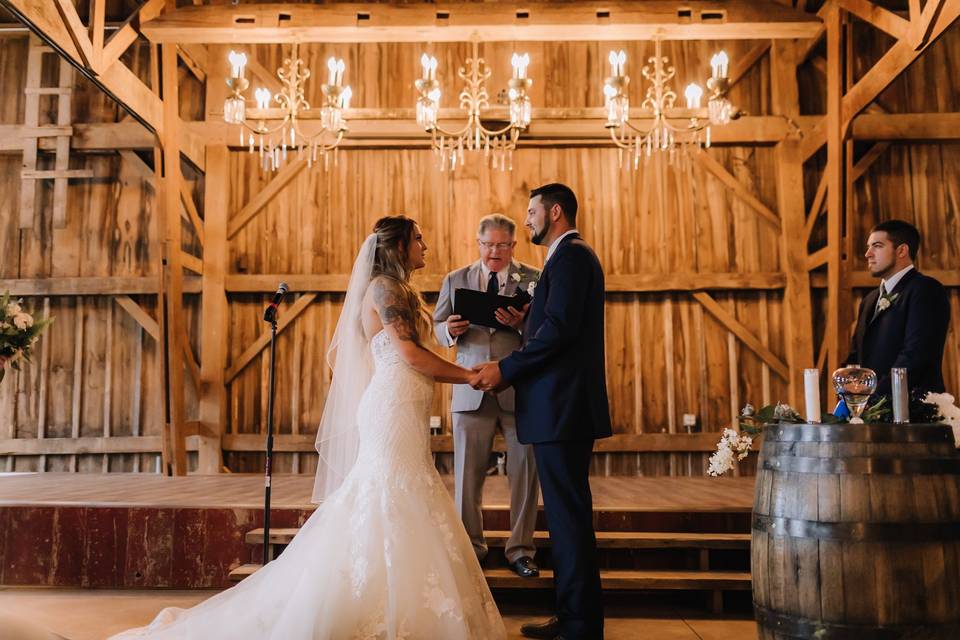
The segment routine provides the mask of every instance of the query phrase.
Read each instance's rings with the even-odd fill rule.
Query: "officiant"
[[[912,225],[902,220],[888,220],[875,226],[869,235],[865,256],[871,276],[881,279],[878,287],[867,294],[861,302],[850,354],[845,363],[856,364],[874,370],[878,376],[876,395],[891,395],[890,368],[906,368],[909,388],[922,392],[944,392],[942,363],[946,338],[950,320],[950,306],[947,291],[939,281],[918,271],[914,265],[921,243],[920,232]]]
[[[506,442],[506,466],[510,491],[510,535],[505,548],[506,557],[512,569],[523,578],[540,575],[535,560],[534,536],[539,488],[532,446],[518,443],[514,413],[514,390],[510,388],[498,393],[476,390],[467,385],[454,385],[452,403],[455,470],[455,502],[478,558],[483,561],[488,552],[482,520],[482,493],[497,428],[501,431]],[[513,310],[498,311],[497,318],[506,321],[499,329],[476,325],[454,313],[457,289],[469,289],[512,297],[519,291],[532,293],[540,274],[538,270],[513,259],[516,225],[510,218],[500,214],[491,214],[480,220],[477,236],[479,260],[450,273],[444,278],[434,314],[435,333],[440,345],[457,348],[457,363],[465,367],[501,359],[520,347],[523,313]]]

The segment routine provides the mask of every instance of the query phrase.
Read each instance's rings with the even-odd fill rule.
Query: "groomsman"
[[[874,370],[878,377],[877,395],[889,395],[891,391],[890,368],[906,368],[909,388],[942,393],[945,389],[941,366],[950,318],[949,296],[942,284],[935,279],[919,272],[914,265],[921,241],[920,233],[912,224],[899,220],[889,220],[875,226],[868,237],[866,256],[868,269],[873,276],[881,279],[880,286],[866,295],[860,305],[858,319],[847,363],[860,365]]]
[[[452,403],[455,468],[455,502],[478,557],[482,562],[488,551],[483,531],[482,508],[482,492],[496,430],[499,425],[507,445],[507,471],[510,490],[510,534],[505,550],[507,560],[514,571],[523,578],[540,575],[535,560],[534,536],[539,490],[537,472],[532,446],[518,442],[514,409],[514,390],[509,388],[497,393],[476,390],[468,385],[454,385]],[[434,315],[436,339],[445,347],[457,346],[457,364],[467,367],[504,357],[519,348],[524,315],[514,310],[508,317],[503,310],[497,312],[498,319],[513,328],[495,329],[475,325],[453,313],[456,289],[471,289],[512,297],[518,290],[531,291],[540,275],[539,270],[513,260],[516,224],[510,219],[497,213],[481,218],[477,235],[479,260],[444,277]]]

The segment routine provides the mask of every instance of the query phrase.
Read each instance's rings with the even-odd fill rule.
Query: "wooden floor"
[[[166,477],[148,474],[0,473],[0,506],[98,506],[121,507],[138,506],[195,508],[204,507],[257,508],[263,506],[263,476],[247,474],[226,474],[214,476]],[[753,478],[623,477],[593,477],[591,481],[595,509],[605,511],[750,512],[753,500]],[[299,475],[278,475],[272,481],[272,507],[311,509],[310,497],[314,477]],[[506,476],[490,476],[485,484],[484,505],[488,508],[507,508],[509,499]],[[445,475],[444,480],[452,495],[454,478]]]
[[[70,640],[99,640],[125,629],[146,624],[163,608],[168,606],[191,607],[214,595],[214,591],[164,591],[0,588],[0,638],[22,640],[51,640],[50,631]],[[636,615],[607,615],[605,640],[753,640],[757,638],[755,623],[746,618],[705,616],[686,609],[682,604],[676,607],[655,607]],[[501,610],[508,632],[508,640],[520,640],[519,626],[524,623],[543,620],[549,612],[548,608],[533,606],[520,609],[508,607]]]

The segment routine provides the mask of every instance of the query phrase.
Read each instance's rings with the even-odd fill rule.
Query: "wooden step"
[[[663,548],[712,549],[731,549],[748,550],[750,546],[750,533],[716,533],[650,532],[603,532],[596,532],[598,549],[640,549]],[[271,544],[289,544],[299,530],[298,528],[279,528],[270,530],[270,540]],[[511,533],[509,531],[489,531],[485,534],[489,547],[504,547]],[[244,538],[248,544],[263,544],[263,528],[250,530]],[[537,531],[534,537],[538,547],[547,547],[550,543],[548,532]]]
[[[636,590],[749,590],[751,586],[751,578],[749,572],[697,571],[601,570],[601,577],[603,589]],[[493,568],[483,570],[490,588],[507,589],[549,589],[553,587],[553,572],[549,570],[541,570],[540,576],[533,578],[523,578],[518,576],[510,569]],[[229,575],[231,581],[240,581],[256,572],[262,565],[256,564],[247,564],[236,568]]]

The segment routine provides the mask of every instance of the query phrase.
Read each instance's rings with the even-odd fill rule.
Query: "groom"
[[[588,476],[594,440],[612,435],[604,370],[604,274],[596,255],[576,231],[577,199],[571,188],[554,182],[531,191],[526,223],[535,244],[549,247],[542,275],[535,289],[525,326],[523,347],[502,360],[482,365],[471,384],[478,389],[493,390],[512,385],[515,389],[518,439],[533,444],[551,541],[558,616],[543,624],[522,626],[521,632],[528,637],[556,640],[598,640],[603,638],[603,605],[592,518],[592,499]]]

